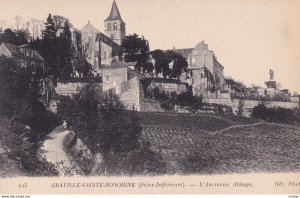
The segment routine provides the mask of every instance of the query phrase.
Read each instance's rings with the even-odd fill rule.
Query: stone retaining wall
[[[232,99],[234,100],[228,99],[203,99],[203,102],[211,104],[219,104],[226,105],[230,107],[232,107],[234,113],[236,113],[239,105],[239,99]],[[295,102],[289,102],[271,101],[266,101],[265,104],[268,107],[279,107],[291,109],[298,108],[299,110],[299,103]],[[249,116],[251,112],[252,109],[256,106],[261,103],[261,101],[253,100],[244,100],[244,112],[245,116]]]

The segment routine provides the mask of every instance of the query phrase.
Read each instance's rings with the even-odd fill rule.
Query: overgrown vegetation
[[[180,54],[176,52],[169,50],[165,52],[161,50],[157,49],[159,50],[155,50],[150,53],[152,57],[155,61],[154,70],[155,68],[155,74],[157,75],[161,74],[164,78],[168,77],[175,78],[179,78],[183,71],[186,71],[188,64],[185,58]],[[170,63],[172,63],[173,67],[170,67]]]
[[[21,164],[21,165],[28,175],[47,175],[56,174],[52,166],[43,160],[38,159],[36,153],[47,133],[48,133],[56,126],[58,122],[56,118],[52,113],[48,112],[40,100],[39,96],[38,79],[34,78],[30,69],[21,68],[12,60],[4,57],[0,57],[0,117],[1,123],[0,144],[4,149],[7,157],[16,161]]]
[[[235,99],[251,100],[270,101],[282,101],[289,102],[290,100],[290,95],[288,91],[286,92],[275,90],[274,92],[270,93],[266,90],[265,89],[263,93],[259,93],[259,91],[260,87],[256,86],[248,87],[241,82],[235,81],[234,79],[230,78],[226,78],[226,84],[230,86],[231,90],[230,95],[232,99],[237,98]]]
[[[81,93],[75,95],[71,98],[69,97],[61,97],[58,105],[57,112],[58,116],[63,120],[66,120],[70,127],[95,156],[99,152],[103,158],[103,163],[98,168],[96,173],[101,175],[106,174],[137,174],[137,171],[147,171],[147,168],[139,170],[131,167],[136,166],[146,167],[147,161],[139,160],[132,161],[128,159],[138,159],[143,153],[151,151],[144,148],[141,142],[141,134],[142,128],[140,125],[136,112],[126,110],[124,106],[116,95],[112,94],[107,94],[103,95],[95,91],[93,86],[91,85],[85,88]],[[160,159],[153,153],[153,158]],[[154,174],[158,174],[157,172],[153,173],[154,170],[148,170]],[[151,163],[155,163],[155,160],[153,159]]]
[[[144,95],[146,98],[159,100],[161,103],[161,107],[164,109],[171,111],[171,110],[175,110],[175,106],[179,106],[181,108],[188,108],[193,112],[195,112],[201,108],[202,104],[202,98],[198,96],[194,96],[191,90],[190,89],[185,92],[177,93],[175,92],[167,93],[163,91],[158,87],[156,86],[151,86],[150,82],[147,80],[143,80],[142,83],[144,91]]]
[[[57,113],[60,118],[67,121],[67,122],[86,145],[90,146],[90,150],[94,153],[101,152],[104,156],[111,152],[130,151],[138,146],[138,139],[141,132],[141,128],[138,123],[135,113],[131,111],[127,111],[116,95],[112,94],[108,94],[104,96],[99,94],[94,91],[93,86],[87,86],[82,92],[72,97],[61,97],[60,101],[58,105]]]
[[[286,124],[300,124],[300,113],[299,109],[287,109],[280,107],[266,107],[266,105],[262,104],[258,104],[260,105],[255,106],[252,111],[251,113],[251,117],[256,119],[260,119],[269,122],[281,123]]]

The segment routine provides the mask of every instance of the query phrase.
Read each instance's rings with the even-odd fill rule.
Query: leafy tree
[[[137,61],[137,68],[139,71],[142,67],[145,71],[152,71],[154,67],[150,65],[152,64],[148,64],[148,56],[149,48],[148,41],[143,37],[139,37],[139,35],[135,34],[127,36],[126,36],[124,40],[122,42],[122,50],[126,62]]]
[[[11,29],[7,29],[1,34],[0,35],[0,42],[5,42],[17,45],[27,44],[29,39],[29,35],[28,31],[19,29],[20,30],[12,31]]]
[[[55,26],[55,30],[58,31],[59,29],[63,29],[65,25],[65,22],[68,22],[70,27],[74,26],[69,22],[69,21],[68,19],[62,16],[58,15],[53,15],[53,18]]]
[[[161,50],[154,50],[151,54],[152,57],[155,61],[155,66],[154,64],[156,76],[157,75],[161,73],[162,73],[164,77],[165,77],[170,74],[171,70],[170,72],[169,66],[170,60],[166,57],[164,52]]]
[[[169,60],[171,63],[173,60],[173,68],[171,69],[170,76],[174,78],[179,78],[183,71],[186,71],[188,64],[185,58],[180,54],[176,52],[168,50],[165,54],[165,55]]]
[[[17,45],[28,44],[28,42],[30,38],[30,34],[29,34],[28,30],[24,29],[26,30],[22,29],[18,29],[20,30],[16,30],[15,32],[17,39]]]
[[[291,109],[287,109],[279,107],[266,107],[264,103],[258,105],[253,108],[250,116],[253,118],[258,119],[260,119],[268,122],[272,122],[288,124],[299,124],[300,122],[299,110],[297,109],[293,110]]]

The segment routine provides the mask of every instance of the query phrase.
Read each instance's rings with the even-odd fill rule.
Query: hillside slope
[[[256,120],[235,116],[229,116],[198,114],[140,113],[141,123],[143,126],[143,138],[151,143],[151,150],[162,156],[167,165],[168,174],[205,174],[259,172],[283,172],[300,171],[300,131],[299,127],[266,123],[260,123]]]

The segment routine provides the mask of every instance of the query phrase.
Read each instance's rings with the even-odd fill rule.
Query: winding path
[[[60,176],[71,175],[79,175],[80,170],[76,164],[65,151],[64,145],[64,141],[65,137],[71,132],[68,130],[64,130],[62,126],[58,126],[47,136],[45,141],[44,143],[40,149],[40,153],[45,157],[47,161],[56,165]]]
[[[226,128],[214,131],[212,134],[214,135],[223,133],[224,132],[234,128],[249,127],[255,126],[263,124],[266,124],[263,122],[257,122],[259,123],[250,124],[236,125],[230,126]]]

